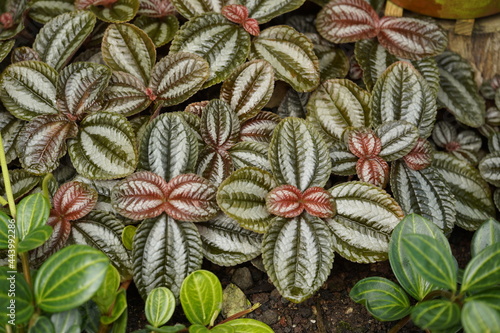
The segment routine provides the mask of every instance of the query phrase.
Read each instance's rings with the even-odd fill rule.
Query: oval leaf
[[[18,119],[17,119],[8,112],[0,112],[0,135],[2,136],[4,152],[5,153],[6,163],[9,164],[13,160],[17,158],[17,155],[15,151],[15,142],[21,129],[24,124],[24,122]]]
[[[495,286],[500,278],[500,242],[487,247],[475,256],[468,264],[465,270],[462,283],[461,292],[470,291],[478,291],[490,288]]]
[[[44,24],[48,22],[55,17],[62,14],[67,12],[71,12],[75,10],[74,0],[34,0],[30,2],[30,8],[28,13],[31,18],[36,21]]]
[[[233,163],[234,163],[234,168],[237,169],[248,166],[252,166],[264,170],[269,171],[271,170],[270,165],[268,158],[268,145],[264,143],[256,142],[240,142],[228,150]]]
[[[261,142],[265,143],[269,143],[274,130],[277,125],[281,120],[279,116],[274,113],[266,111],[260,111],[257,115],[241,124],[241,128],[240,135],[242,141]]]
[[[233,163],[232,158],[226,151],[222,150],[218,150],[214,148],[207,146],[200,153],[198,161],[197,173],[208,180],[213,184],[217,186],[225,179],[228,177],[233,170]]]
[[[150,97],[147,93],[147,89],[143,84],[142,80],[129,73],[114,71],[110,79],[109,84],[104,92],[103,103],[104,101],[103,109],[108,111],[126,116],[130,116],[140,112],[147,108],[151,103]]]
[[[479,301],[471,301],[465,303],[461,313],[461,321],[464,328],[466,332],[471,333],[490,332],[494,332],[500,329],[500,319],[498,314],[498,310],[496,310],[484,303]]]
[[[140,0],[115,0],[117,1],[108,6],[91,6],[90,9],[101,21],[116,23],[129,21],[134,18],[138,10]]]
[[[500,151],[496,151],[489,154],[484,157],[480,162],[478,166],[479,171],[483,179],[497,187],[500,187]]]
[[[203,110],[201,121],[201,135],[205,143],[216,149],[226,150],[234,145],[239,140],[240,125],[239,120],[236,114],[227,103],[221,100],[211,100]]]
[[[418,129],[412,124],[402,121],[394,121],[392,122],[387,122],[376,128],[375,132],[380,139],[382,144],[380,155],[385,161],[389,162],[400,158],[408,154],[413,148],[417,142],[419,135]]]
[[[59,187],[53,198],[53,208],[60,216],[69,221],[81,218],[89,213],[93,209],[97,202],[98,193],[93,188],[86,184],[74,181],[63,184]]]
[[[493,219],[489,219],[480,226],[476,231],[473,236],[471,243],[471,252],[473,258],[478,254],[485,248],[496,243],[500,243],[500,222]]]
[[[145,305],[145,314],[147,319],[149,323],[155,327],[159,327],[167,323],[172,316],[174,312],[175,308],[175,298],[172,292],[167,288],[163,287],[159,287],[154,289],[148,294]]]
[[[458,304],[446,299],[440,300],[431,300],[417,304],[412,311],[411,317],[415,324],[424,329],[435,330],[444,330],[452,328],[460,323],[460,308]]]
[[[238,333],[270,333],[274,332],[268,325],[260,321],[252,319],[246,318],[241,318],[239,319],[232,320],[224,324],[230,326]]]
[[[27,323],[31,318],[34,313],[33,294],[30,287],[24,278],[21,273],[14,273],[7,267],[0,267],[0,305],[4,310],[3,314],[0,318],[0,324],[5,325],[10,321],[19,324]],[[15,296],[10,295],[11,286],[13,283],[15,287]],[[15,314],[15,322],[9,315],[10,313]],[[12,307],[12,300],[16,301]],[[11,308],[15,309],[11,312]]]
[[[46,223],[49,216],[50,206],[50,202],[40,192],[26,197],[17,205],[16,223],[17,231],[16,237],[21,240],[25,239],[31,233]]]
[[[249,14],[248,16],[257,20],[259,24],[265,23],[278,16],[296,9],[300,7],[304,2],[304,0],[285,0],[277,2],[270,0],[258,0],[256,1],[249,1],[246,5],[248,8]]]
[[[134,24],[148,34],[151,39],[157,48],[162,46],[168,43],[173,39],[179,28],[179,22],[177,18],[173,15],[169,15],[164,17],[153,17],[141,16],[134,20]],[[170,4],[169,0],[164,0],[161,4]],[[142,0],[141,4],[145,2]]]
[[[222,7],[230,2],[227,0],[191,0],[187,2],[183,0],[171,0],[172,3],[177,11],[183,16],[188,19],[192,19],[193,17],[204,14],[207,12],[214,12],[219,13],[222,11]]]
[[[387,162],[379,156],[362,158],[357,161],[356,166],[356,172],[360,180],[367,183],[383,188],[385,187],[389,179],[389,166]]]

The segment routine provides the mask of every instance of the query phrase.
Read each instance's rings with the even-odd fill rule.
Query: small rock
[[[237,286],[233,284],[229,284],[223,291],[223,302],[222,306],[221,313],[225,318],[227,318],[232,315],[242,311],[246,310],[251,307],[250,303],[247,299],[245,295]]]
[[[236,269],[232,277],[231,282],[235,284],[243,290],[251,288],[253,286],[253,282],[252,277],[250,270],[246,267],[244,267]]]
[[[349,307],[345,312],[345,314],[349,314],[353,312],[353,308],[351,307]]]
[[[268,310],[262,313],[264,314],[260,317],[260,320],[268,325],[272,325],[278,322],[278,312],[274,310]]]

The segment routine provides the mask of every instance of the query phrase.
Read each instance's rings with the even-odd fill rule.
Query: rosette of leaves
[[[450,153],[457,157],[465,160],[474,165],[478,165],[478,153],[482,145],[482,138],[472,130],[467,130],[457,133],[456,127],[449,123],[444,121],[441,121],[436,123],[433,131],[432,138],[435,144],[439,147],[444,148],[445,151]]]
[[[318,13],[316,24],[318,32],[326,39],[334,43],[349,43],[376,37],[379,43],[392,54],[405,59],[418,59],[438,55],[445,50],[447,43],[447,36],[444,30],[432,21],[406,17],[392,17],[388,16],[381,18],[366,0],[332,0]]]
[[[155,288],[162,286],[170,288],[178,297],[181,283],[188,274],[202,266],[202,245],[199,233],[193,222],[208,221],[217,215],[218,209],[215,198],[217,188],[207,180],[194,173],[198,156],[198,143],[195,133],[185,120],[187,115],[183,113],[167,113],[156,118],[146,126],[140,145],[140,166],[143,171],[136,172],[118,183],[114,188],[111,195],[112,204],[118,213],[128,218],[142,221],[133,239],[133,257],[134,279],[141,295],[145,298],[148,293]]]
[[[269,160],[271,164],[271,173],[254,167],[244,167],[233,172],[220,186],[217,193],[217,200],[221,209],[243,227],[263,234],[262,255],[265,269],[282,295],[293,302],[300,302],[311,296],[321,285],[329,275],[335,250],[345,257],[361,262],[370,262],[383,259],[386,254],[390,232],[403,216],[401,209],[393,199],[384,191],[366,183],[357,182],[341,184],[327,191],[323,188],[328,180],[332,164],[328,156],[328,148],[322,137],[312,125],[300,118],[286,118],[275,128],[269,149]],[[362,235],[369,229],[375,240],[367,247]],[[368,208],[375,215],[366,214]]]

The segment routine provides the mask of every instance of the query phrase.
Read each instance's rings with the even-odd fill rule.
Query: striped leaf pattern
[[[225,101],[216,99],[209,102],[203,111],[201,118],[201,124],[200,129],[201,135],[205,143],[210,146],[219,150],[226,150],[232,147],[239,140],[240,124],[237,114],[233,110]]]
[[[304,120],[299,118],[287,118],[280,123],[275,129],[270,145],[269,152],[269,158],[273,175],[279,184],[296,186],[300,191],[304,191],[310,187],[316,186],[323,187],[326,183],[331,172],[331,163],[327,145],[315,128]]]
[[[403,217],[404,213],[399,205],[387,192],[376,186],[361,182],[349,182],[334,186],[329,190],[336,202],[337,212],[333,218],[326,220],[333,234],[333,246],[336,252],[345,258],[355,262],[366,263],[387,260],[390,236],[393,230]]]
[[[294,90],[301,92],[313,91],[320,84],[319,61],[313,50],[313,45],[309,39],[303,34],[288,26],[272,26],[264,30],[253,41],[250,56],[251,59],[266,59],[273,67],[277,78],[290,84]]]
[[[164,17],[156,17],[140,16],[134,21],[134,25],[135,25],[145,32],[150,37],[154,44],[157,48],[162,46],[168,43],[173,39],[179,28],[179,22],[177,18],[173,15],[169,15]],[[164,3],[170,4],[169,0],[164,0],[163,4]],[[145,2],[141,2],[142,5]]]
[[[213,12],[220,13],[222,12],[222,8],[230,2],[229,0],[191,0],[187,1],[183,0],[171,0],[172,3],[177,11],[183,16],[188,19],[191,19],[196,16],[204,14],[207,12]]]
[[[238,143],[228,150],[230,156],[233,163],[235,169],[237,169],[248,166],[251,166],[262,169],[262,170],[271,171],[270,164],[268,158],[268,145],[264,143],[256,142],[247,142],[240,142]]]
[[[49,238],[40,246],[34,249],[30,253],[30,261],[33,262],[33,265],[38,267],[44,262],[52,255],[58,251],[65,246],[70,235],[72,225],[71,222],[58,216],[55,211],[51,211],[47,224],[49,226],[53,229],[51,234]]]
[[[59,187],[52,199],[52,208],[55,213],[62,218],[69,221],[80,219],[89,213],[95,206],[97,202],[98,193],[89,185],[79,182],[74,181],[63,184]]]
[[[48,22],[55,17],[62,14],[67,12],[71,12],[75,10],[74,0],[34,0],[30,2],[30,9],[28,15],[34,20],[40,23],[44,24]]]
[[[140,5],[137,15],[143,15],[149,17],[155,18],[164,17],[168,15],[171,15],[175,13],[175,8],[170,0],[140,0]]]
[[[203,87],[205,88],[225,80],[231,73],[236,68],[245,61],[248,55],[250,47],[250,37],[246,31],[241,27],[233,24],[220,14],[214,13],[209,13],[195,17],[184,24],[178,32],[172,42],[170,50],[171,53],[180,52],[187,52],[196,54],[207,60],[210,66],[210,75]]]
[[[270,142],[274,129],[281,120],[279,116],[272,112],[264,111],[260,111],[257,115],[241,124],[240,137],[241,141],[251,142],[268,143]]]
[[[8,112],[0,112],[0,132],[3,142],[3,146],[5,154],[6,159],[6,163],[9,163],[17,157],[15,150],[15,142],[20,131],[23,126],[23,121],[17,119]]]
[[[273,18],[298,8],[304,3],[304,0],[285,0],[281,1],[265,0],[250,0],[252,1],[247,1],[246,5],[249,11],[249,17],[253,18],[257,20],[260,25],[269,21]]]
[[[497,187],[500,187],[500,151],[496,151],[489,154],[484,157],[479,164],[478,168],[481,175],[486,181],[492,184]]]
[[[381,151],[382,143],[380,139],[373,130],[365,128],[361,128],[348,131],[346,135],[348,143],[349,150],[355,155],[360,158],[365,157],[374,157],[378,155]]]
[[[488,332],[489,331],[494,332],[500,328],[500,319],[498,315],[498,310],[493,309],[485,303],[476,301],[471,301],[466,303],[462,309],[461,316],[462,320],[461,320],[465,331],[472,333]]]
[[[140,0],[117,0],[110,6],[91,6],[90,9],[99,19],[106,22],[115,23],[127,22],[134,18],[139,8]]]
[[[16,236],[19,240],[23,240],[27,238],[34,232],[45,224],[45,222],[49,216],[50,206],[49,200],[40,193],[36,193],[28,196],[22,199],[17,206],[16,225],[17,232]]]
[[[471,244],[471,251],[472,257],[474,257],[485,248],[496,243],[500,242],[500,222],[493,219],[489,219],[480,226],[476,231],[473,236]]]
[[[7,56],[13,47],[15,43],[15,40],[10,40],[6,41],[0,41],[0,62],[4,60]]]
[[[345,143],[341,141],[337,141],[330,145],[330,157],[332,161],[332,173],[339,175],[348,176],[356,174],[356,165],[359,158],[353,154],[351,152]]]
[[[389,166],[387,162],[379,156],[374,156],[372,157],[363,157],[358,160],[356,164],[356,172],[360,180],[367,183],[383,188],[385,187],[389,179]]]
[[[9,176],[13,194],[15,200],[23,196],[30,191],[41,181],[41,177],[28,172],[22,169],[17,169],[13,170],[9,170]],[[6,197],[4,181],[3,176],[0,180],[0,193],[4,198]]]
[[[471,259],[466,268],[463,276],[461,292],[470,291],[479,291],[497,286],[497,282],[500,278],[500,243],[495,243],[485,248],[473,258]]]
[[[233,159],[227,151],[223,150],[219,150],[215,148],[209,147],[205,147],[200,151],[198,160],[197,165],[196,173],[200,175],[208,180],[213,184],[218,185],[225,179],[230,175],[234,168],[233,165]]]
[[[331,233],[324,221],[318,218],[302,216],[291,219],[275,217],[268,231],[263,237],[262,254],[264,266],[270,278],[282,296],[295,303],[301,302],[314,294],[326,280],[330,273],[334,257],[331,241]]]
[[[415,145],[412,149],[407,155],[403,156],[403,159],[407,166],[413,170],[422,170],[430,166],[432,162],[434,150],[430,142],[419,137]]]
[[[12,51],[11,58],[11,62],[14,63],[24,61],[32,60],[41,61],[40,57],[37,52],[33,49],[29,47],[17,47]]]
[[[433,330],[444,330],[456,331],[455,327],[460,324],[461,310],[458,304],[446,299],[441,299],[439,300],[430,300],[416,305],[411,314],[411,317],[415,324],[424,329]]]
[[[65,65],[93,30],[96,22],[96,17],[90,11],[73,11],[75,12],[64,13],[54,18],[44,25],[38,34],[33,44],[33,48],[40,56],[43,61],[58,71]]]
[[[413,125],[407,122],[399,120],[399,121],[386,122],[375,129],[376,135],[380,138],[381,144],[381,150],[379,155],[386,161],[388,162],[396,160],[408,154],[416,144],[419,137],[418,129]]]
[[[280,104],[278,108],[277,113],[281,118],[292,117],[305,118],[307,113],[306,108],[307,103],[311,94],[309,93],[299,93],[292,89],[288,89]],[[321,85],[320,85],[318,89],[321,89]]]
[[[293,218],[298,216],[302,213],[304,209],[304,205],[301,201],[302,197],[302,193],[297,187],[290,185],[282,185],[275,188],[268,193],[266,197],[266,206],[269,212],[275,215],[286,218]]]
[[[124,116],[130,116],[141,112],[149,106],[151,102],[150,98],[147,94],[147,89],[141,80],[133,75],[125,72],[114,71],[109,81],[109,84],[104,92],[103,103],[104,101],[103,109],[111,112],[120,114]]]
[[[323,82],[330,79],[343,78],[347,76],[349,72],[350,66],[349,59],[341,48],[335,46],[327,45],[322,45],[313,41],[314,45],[314,51],[318,58],[319,62],[320,74],[321,82]]]

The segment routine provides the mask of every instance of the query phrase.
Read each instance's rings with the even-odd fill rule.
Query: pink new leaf
[[[358,129],[352,130],[348,133],[348,146],[350,151],[355,155],[360,158],[366,157],[372,157],[376,156],[380,153],[382,145],[380,139],[378,138],[373,130],[365,128]]]
[[[300,190],[296,187],[292,185],[283,185],[275,188],[267,194],[266,199],[266,205],[269,212],[280,217],[291,218],[295,217],[301,214],[304,209],[304,206],[301,202],[302,194]]]
[[[414,170],[421,170],[428,167],[432,162],[432,158],[433,150],[431,145],[426,139],[419,138],[414,148],[405,156],[402,158],[408,167]]]
[[[247,20],[248,16],[248,10],[246,6],[240,5],[227,5],[222,8],[222,15],[232,22],[239,24],[242,24]]]
[[[360,180],[383,188],[386,186],[388,180],[389,174],[389,167],[388,163],[379,156],[374,156],[376,157],[361,158],[357,161],[356,166],[356,171],[358,176]]]
[[[71,221],[79,219],[88,214],[95,206],[97,202],[98,192],[89,185],[79,182],[73,181],[61,185],[54,195],[53,200],[53,210],[57,215],[66,220]]]
[[[311,215],[316,216],[320,218],[330,218],[334,216],[336,212],[335,200],[331,194],[323,188],[319,187],[311,187],[304,191],[302,195],[302,202],[306,211]]]
[[[259,24],[257,20],[252,18],[248,18],[248,19],[244,21],[242,25],[245,30],[250,34],[254,36],[259,36],[260,32],[260,29]]]

